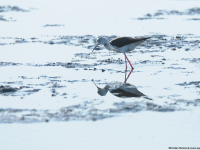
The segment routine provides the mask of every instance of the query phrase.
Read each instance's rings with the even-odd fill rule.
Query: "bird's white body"
[[[135,49],[138,44],[134,43],[131,44],[127,45],[126,45],[122,47],[118,48],[119,47],[111,46],[113,47],[113,51],[120,53],[124,53],[123,54],[131,51]],[[139,44],[140,44],[140,43],[139,42]],[[105,48],[106,48],[106,47],[105,46]]]

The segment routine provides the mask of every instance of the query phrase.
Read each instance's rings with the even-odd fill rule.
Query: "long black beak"
[[[97,43],[93,50],[92,53],[98,45]]]
[[[99,87],[95,84],[95,83],[93,79],[91,81],[94,83],[97,88]]]

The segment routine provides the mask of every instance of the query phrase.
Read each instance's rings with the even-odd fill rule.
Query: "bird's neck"
[[[105,44],[104,45],[104,46],[107,50],[111,50],[112,48],[109,42],[107,40]]]

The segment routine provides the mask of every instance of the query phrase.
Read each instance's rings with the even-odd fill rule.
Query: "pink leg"
[[[125,59],[126,69],[127,71],[127,66],[126,57],[125,55]]]
[[[127,79],[126,78],[126,70],[125,73],[125,79],[124,83],[126,83]]]
[[[131,71],[126,79],[126,81],[127,81],[129,77],[132,72],[133,71]],[[126,82],[125,81],[125,83],[126,83]]]
[[[126,79],[126,70],[125,72],[125,79],[124,83],[126,83],[126,81],[127,81],[129,77],[132,72],[131,71]]]
[[[126,55],[127,54],[124,54],[130,65],[132,69],[130,70],[132,71],[134,69]]]

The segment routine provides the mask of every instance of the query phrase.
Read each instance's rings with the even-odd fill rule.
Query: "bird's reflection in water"
[[[98,87],[92,79],[93,82],[96,86],[98,90],[98,92],[97,93],[102,96],[105,96],[106,95],[108,91],[114,95],[118,97],[124,98],[137,97],[145,96],[148,99],[145,94],[144,94],[137,89],[137,87],[128,83],[126,83],[129,77],[130,77],[131,71],[129,74],[126,79],[126,71],[125,74],[125,81],[123,82],[113,82],[109,83],[103,88]]]

